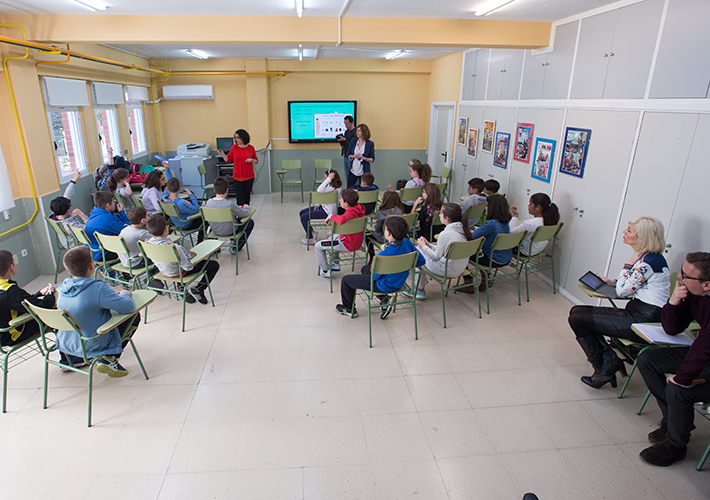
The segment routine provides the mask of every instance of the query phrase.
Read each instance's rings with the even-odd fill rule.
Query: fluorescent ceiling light
[[[200,51],[193,49],[186,49],[185,52],[195,57],[202,59],[208,59],[208,55]]]
[[[303,59],[303,51],[302,44],[299,44],[298,55],[299,61],[302,61]]]
[[[301,18],[303,13],[303,6],[304,0],[296,0],[296,9],[298,17]]]
[[[387,61],[388,60],[391,60],[401,56],[401,55],[405,54],[406,51],[404,50],[399,50],[399,51],[392,53],[386,56]]]
[[[515,1],[516,0],[491,0],[486,2],[480,7],[479,7],[474,11],[474,15],[479,16],[486,16],[491,14],[501,8]]]
[[[93,12],[106,11],[108,7],[104,4],[97,0],[71,0],[75,3]]]

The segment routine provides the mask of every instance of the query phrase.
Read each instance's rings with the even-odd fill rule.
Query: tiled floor
[[[419,341],[414,340],[411,311],[400,311],[383,321],[373,317],[374,349],[367,348],[367,318],[348,319],[334,312],[340,294],[329,294],[327,280],[316,276],[315,254],[301,245],[302,231],[295,215],[302,205],[290,194],[283,205],[277,196],[255,196],[256,227],[251,240],[251,261],[242,256],[239,277],[234,276],[234,256],[220,256],[222,268],[213,285],[216,306],[188,305],[187,332],[180,332],[180,305],[161,297],[149,309],[149,324],[141,327],[135,339],[151,379],[144,380],[130,351],[122,359],[131,374],[123,380],[96,375],[94,397],[94,427],[86,428],[86,377],[50,370],[49,409],[42,410],[42,363],[38,358],[11,371],[7,414],[0,415],[0,498],[63,499],[123,498],[164,500],[215,498],[256,499],[518,499],[531,490],[542,499],[710,499],[710,469],[698,473],[694,468],[710,438],[710,424],[699,420],[685,461],[666,469],[645,465],[637,457],[660,414],[653,401],[641,417],[634,413],[646,388],[636,375],[623,400],[609,387],[594,391],[578,380],[590,370],[565,321],[571,303],[538,280],[531,287],[531,302],[517,306],[512,285],[494,286],[490,314],[479,320],[473,311],[474,296],[452,295],[447,300],[448,329],[443,329],[438,290],[430,288],[428,300],[419,304]],[[46,277],[27,287],[39,287]]]

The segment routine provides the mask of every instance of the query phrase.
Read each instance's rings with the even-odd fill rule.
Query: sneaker
[[[666,419],[663,419],[658,423],[659,427],[655,430],[648,434],[648,440],[652,443],[657,443],[665,440],[666,438],[667,427],[667,423]]]
[[[321,277],[328,278],[332,277],[331,276],[331,269],[325,270],[321,268],[319,273]]]
[[[307,245],[314,246],[317,242],[318,241],[314,238],[308,239],[304,238],[301,242],[303,245]]]
[[[200,303],[203,304],[207,304],[208,300],[205,295],[203,290],[200,290],[195,287],[196,288],[192,288],[188,291],[190,295]]]
[[[426,300],[426,291],[417,289],[416,295],[416,299],[421,300]],[[408,291],[402,291],[402,294],[408,297],[412,297],[413,295],[411,291],[407,290]]]
[[[340,272],[341,270],[340,264],[335,262],[334,261],[331,265],[331,271],[336,272]]]
[[[68,355],[64,353],[60,353],[60,365],[61,363],[60,370],[62,372],[69,372],[74,371],[69,367],[71,366],[75,368],[81,368],[87,366],[87,364],[82,357],[72,356],[74,355]]]
[[[148,282],[148,286],[151,288],[155,288],[164,289],[165,287],[162,281],[156,279],[152,279]],[[156,290],[157,294],[162,296],[164,292],[158,291]]]
[[[351,318],[354,318],[358,316],[357,310],[353,307],[352,313],[348,310],[344,308],[345,307],[341,304],[337,304],[339,305],[336,305],[336,310],[339,314],[349,316],[351,316]]]
[[[640,453],[640,458],[644,461],[650,464],[660,466],[669,466],[676,462],[684,459],[686,455],[686,447],[679,448],[672,445],[666,440],[645,449]]]
[[[389,296],[385,296],[381,298],[380,299],[380,303],[383,307],[382,308],[382,312],[380,316],[382,320],[386,319],[393,311],[394,307],[394,304],[389,303]]]
[[[101,373],[105,374],[113,378],[118,378],[123,377],[129,374],[128,370],[121,366],[117,359],[113,357],[102,357],[96,364],[96,370]]]

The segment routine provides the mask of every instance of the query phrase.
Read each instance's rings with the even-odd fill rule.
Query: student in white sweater
[[[463,272],[468,263],[468,259],[458,259],[448,261],[448,270],[446,255],[449,245],[454,242],[471,241],[473,237],[469,229],[466,214],[462,212],[460,205],[453,203],[445,203],[441,209],[440,218],[445,226],[444,230],[438,235],[438,241],[435,245],[422,236],[417,241],[418,250],[426,259],[426,268],[439,276],[457,277]],[[416,299],[426,299],[426,277],[422,273],[416,294]]]
[[[541,193],[537,193],[530,196],[528,207],[528,213],[534,217],[518,224],[518,208],[514,205],[510,208],[513,216],[509,224],[510,228],[510,233],[518,233],[526,230],[528,232],[520,247],[520,251],[524,256],[528,256],[532,237],[535,230],[540,226],[556,225],[559,221],[559,211],[557,206],[552,202],[547,194]],[[547,240],[533,243],[531,254],[535,255],[543,251],[547,244]]]
[[[323,181],[317,189],[317,193],[328,193],[334,191],[338,191],[338,199],[335,203],[310,207],[310,220],[319,219],[325,219],[332,215],[337,215],[338,201],[340,197],[342,182],[337,171],[330,169],[325,172]],[[302,240],[302,244],[316,245],[317,232],[313,231],[309,226],[309,207],[300,211],[299,217],[307,237]]]

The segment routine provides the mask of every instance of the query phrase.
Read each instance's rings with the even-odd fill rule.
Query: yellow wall
[[[429,101],[458,101],[460,97],[460,91],[463,57],[463,53],[459,52],[454,54],[437,59],[433,61],[429,87],[429,93],[428,97]]]

